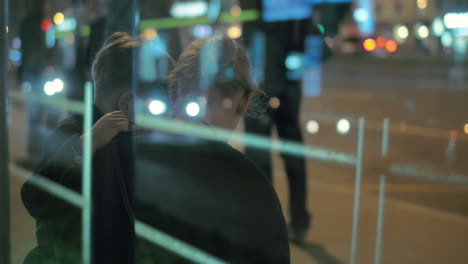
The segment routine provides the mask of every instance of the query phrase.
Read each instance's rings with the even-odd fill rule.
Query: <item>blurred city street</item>
[[[322,93],[319,97],[304,97],[301,118],[306,144],[325,148],[331,151],[355,154],[357,146],[357,117],[364,116],[367,122],[365,133],[363,171],[357,263],[374,263],[377,210],[378,206],[379,177],[383,172],[387,178],[383,236],[382,263],[465,263],[468,258],[468,166],[466,160],[468,152],[468,135],[464,135],[463,126],[466,122],[466,103],[468,99],[468,89],[462,85],[468,80],[468,75],[457,76],[462,80],[457,83],[451,76],[453,69],[443,63],[435,61],[426,62],[422,61],[400,63],[396,60],[385,63],[377,59],[335,58],[323,67]],[[292,246],[292,263],[348,263],[350,250],[353,207],[355,168],[330,161],[308,160],[308,205],[313,214],[312,230],[308,233],[306,245],[302,247]],[[34,244],[34,222],[27,216],[21,201],[19,191],[22,181],[11,174],[12,185],[11,190],[13,263],[20,263],[25,254]],[[22,102],[12,101],[10,116],[11,162],[23,158],[26,152],[26,121]],[[286,213],[287,207],[287,182],[278,153],[274,153],[274,184]],[[391,122],[389,141],[389,162],[379,163],[382,137],[381,121],[385,118],[390,118]],[[394,164],[416,166],[427,170],[412,176],[388,172],[387,167]],[[350,129],[341,135],[336,132],[336,122],[343,118],[350,121]],[[320,125],[318,131],[308,129],[307,123],[313,119]],[[436,176],[429,176],[429,170],[438,172]],[[449,174],[456,174],[458,178],[450,178]]]
[[[0,81],[0,213],[0,264],[99,263],[209,263],[213,264],[287,263],[289,242],[291,264],[468,264],[468,1],[448,0],[89,0],[0,0],[0,70],[4,76]],[[278,199],[263,175],[271,180]]]

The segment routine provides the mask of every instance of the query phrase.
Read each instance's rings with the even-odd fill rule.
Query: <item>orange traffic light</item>
[[[376,39],[376,43],[379,48],[385,48],[387,43],[387,39],[384,37],[379,37]]]
[[[387,41],[387,42],[385,47],[387,51],[387,52],[392,53],[396,52],[398,48],[398,44],[394,40],[391,40]]]
[[[373,39],[370,38],[365,40],[364,39],[363,46],[365,50],[370,52],[375,50],[376,48],[376,41]]]

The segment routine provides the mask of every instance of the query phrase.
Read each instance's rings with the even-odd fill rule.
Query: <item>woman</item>
[[[247,111],[250,103],[258,88],[251,79],[249,61],[243,48],[236,42],[226,37],[219,36],[197,40],[191,44],[178,60],[170,76],[170,96],[172,100],[175,120],[169,121],[168,125],[184,135],[165,134],[157,139],[140,145],[139,150],[141,155],[137,164],[136,195],[136,216],[144,222],[230,263],[289,263],[289,248],[285,222],[279,201],[273,188],[266,177],[241,153],[231,147],[224,141],[216,140],[211,137],[221,128],[224,132],[234,130]],[[146,255],[140,252],[139,256],[141,263],[151,262],[170,263],[179,263],[183,260],[174,257],[169,253],[152,247],[147,249]],[[186,123],[185,130],[178,129]],[[197,136],[193,135],[193,131],[198,131]]]

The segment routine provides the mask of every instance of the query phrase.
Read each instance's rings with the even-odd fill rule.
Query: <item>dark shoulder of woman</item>
[[[251,174],[259,177],[263,179],[264,177],[266,180],[266,177],[260,169],[244,154],[230,145],[225,143],[219,143],[224,145],[223,148],[224,148],[226,153],[233,159],[240,163],[242,163],[242,166],[248,170]]]

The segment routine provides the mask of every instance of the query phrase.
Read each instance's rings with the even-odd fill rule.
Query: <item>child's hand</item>
[[[102,117],[93,125],[92,129],[92,133],[93,141],[92,139],[93,147],[93,152],[103,147],[109,143],[118,133],[129,130],[129,122],[125,115],[123,111],[115,111],[106,114]],[[82,137],[87,135],[85,133]]]

